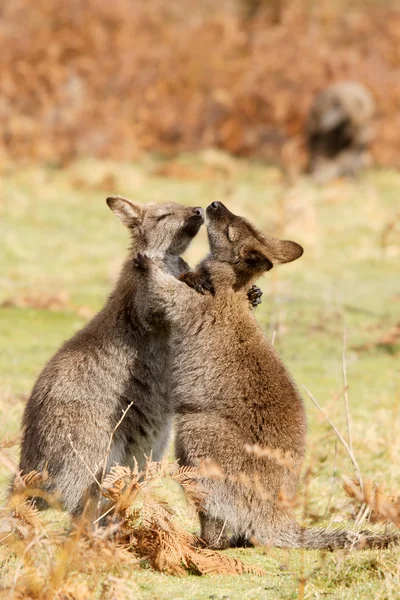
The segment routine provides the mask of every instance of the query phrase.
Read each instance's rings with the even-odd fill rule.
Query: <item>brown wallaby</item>
[[[160,460],[166,447],[171,427],[172,407],[167,391],[168,347],[169,327],[155,315],[152,321],[142,319],[140,302],[144,302],[138,289],[141,284],[132,263],[138,252],[145,252],[163,269],[176,276],[189,268],[180,256],[186,249],[204,221],[204,211],[200,208],[189,208],[173,203],[159,205],[154,203],[140,205],[119,197],[107,198],[108,206],[129,229],[131,237],[131,249],[116,286],[102,310],[82,329],[63,345],[47,364],[37,380],[27,404],[23,418],[24,431],[21,451],[20,466],[23,472],[47,470],[49,477],[45,491],[58,493],[65,508],[74,515],[82,511],[87,497],[93,497],[96,489],[94,475],[98,479],[114,463],[128,464],[134,457],[142,467],[146,456],[152,455],[153,460]],[[131,405],[123,420],[115,430],[123,412]]]
[[[310,154],[309,165],[309,171],[317,181],[323,182],[336,177],[355,174],[359,170],[369,164],[370,160],[368,148],[374,136],[373,121],[375,110],[375,104],[372,96],[368,89],[360,83],[351,81],[345,81],[328,86],[317,95],[311,107],[306,125],[307,140]]]
[[[176,412],[176,454],[183,465],[206,465],[203,484],[208,492],[201,517],[201,538],[212,548],[223,548],[229,545],[228,531],[242,541],[255,539],[259,544],[286,547],[324,548],[345,547],[358,542],[371,546],[387,545],[389,538],[343,531],[303,528],[295,521],[292,506],[306,447],[306,418],[302,399],[289,373],[247,307],[246,288],[261,274],[281,264],[296,260],[304,251],[297,243],[279,240],[261,233],[246,220],[233,214],[220,202],[213,202],[206,210],[210,253],[195,271],[180,276],[181,282],[164,273],[147,256],[139,255],[135,264],[142,275],[141,292],[147,296],[149,314],[164,314],[166,323],[171,326],[171,348],[174,407]],[[212,292],[201,295],[183,284],[207,288]]]

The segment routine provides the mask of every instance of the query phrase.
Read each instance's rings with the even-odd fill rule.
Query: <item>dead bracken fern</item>
[[[75,527],[69,534],[55,527],[32,503],[30,497],[38,495],[43,478],[38,472],[32,472],[16,480],[13,491],[0,515],[0,555],[3,560],[2,577],[0,588],[0,598],[12,598],[48,600],[55,598],[60,599],[82,600],[91,596],[97,584],[95,576],[117,566],[135,562],[135,558],[116,545],[111,538],[98,530],[92,530],[91,524],[84,521]],[[87,581],[80,576],[93,576]]]
[[[180,467],[174,462],[163,461],[158,463],[149,460],[142,472],[136,465],[132,468],[119,465],[113,466],[102,483],[101,493],[105,503],[102,507],[102,526],[94,525],[84,517],[74,522],[69,532],[62,530],[32,503],[31,497],[43,495],[41,487],[48,475],[32,472],[16,478],[13,491],[0,515],[0,558],[3,562],[3,577],[0,586],[0,598],[84,600],[100,589],[98,581],[108,573],[123,570],[126,566],[138,568],[145,565],[164,573],[181,576],[188,574],[264,574],[262,570],[220,553],[203,548],[198,538],[181,527],[172,507],[159,496],[158,489],[164,480],[169,478],[182,485],[191,501],[200,509],[204,498],[201,486],[202,473],[196,468]],[[117,588],[121,597],[125,596],[120,583],[106,579],[101,598],[115,598]]]
[[[362,506],[366,512],[369,513],[369,520],[373,523],[391,523],[400,528],[400,496],[397,494],[386,493],[384,484],[377,485],[369,480],[365,480],[363,489],[361,492],[358,482],[348,477],[343,476],[343,488],[346,493],[359,510]]]
[[[155,481],[168,477],[182,485],[188,498],[200,509],[204,499],[204,492],[201,488],[201,480],[204,475],[201,470],[193,467],[179,467],[177,463],[162,462],[158,463],[148,461],[143,472],[139,472],[137,466],[133,468],[117,466],[113,467],[103,483],[103,495],[114,503],[111,520],[118,519],[119,526],[115,537],[116,543],[128,549],[138,558],[145,558],[155,570],[181,576],[188,573],[203,574],[234,574],[249,573],[261,575],[263,570],[242,563],[238,560],[214,551],[201,548],[201,541],[195,536],[182,529],[176,520],[174,511],[169,504],[156,497],[150,485]]]
[[[201,506],[204,494],[197,484],[203,476],[197,468],[180,467],[175,463],[164,462],[160,463],[148,462],[142,475],[135,469],[129,475],[127,467],[114,467],[104,482],[105,495],[115,503],[114,515],[120,515],[120,525],[116,538],[118,543],[128,548],[139,558],[145,557],[154,569],[174,575],[184,575],[189,572],[197,574],[209,574],[214,573],[236,574],[245,573],[262,574],[261,570],[243,564],[237,560],[200,547],[200,540],[180,527],[176,521],[174,512],[168,504],[154,497],[153,493],[144,491],[154,480],[168,476],[182,485],[188,495],[197,506]],[[139,509],[136,502],[140,496],[144,496]]]

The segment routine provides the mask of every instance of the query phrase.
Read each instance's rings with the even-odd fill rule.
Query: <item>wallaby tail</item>
[[[400,534],[382,533],[376,533],[366,530],[362,530],[358,532],[354,532],[342,529],[304,528],[296,525],[296,528],[282,533],[276,541],[275,545],[288,548],[320,549],[333,550],[342,548],[357,549],[386,548],[393,545],[400,544]]]

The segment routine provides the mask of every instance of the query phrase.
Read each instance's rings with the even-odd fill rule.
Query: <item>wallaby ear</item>
[[[138,204],[124,198],[116,196],[117,197],[108,197],[106,201],[109,207],[116,215],[120,219],[122,223],[128,227],[131,227],[137,225],[142,221],[143,215],[144,210],[142,206]]]
[[[295,242],[290,241],[286,240],[280,240],[278,245],[274,253],[274,262],[277,264],[281,264],[291,262],[301,257],[304,251],[302,247]]]
[[[265,254],[261,250],[257,249],[249,249],[245,254],[243,258],[246,265],[255,271],[261,272],[268,271],[273,268],[273,264]]]

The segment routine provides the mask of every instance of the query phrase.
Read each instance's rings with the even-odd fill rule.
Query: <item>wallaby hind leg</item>
[[[209,517],[207,514],[200,514],[201,534],[201,539],[205,542],[208,547],[215,549],[225,549],[230,547],[230,541],[226,531],[226,523],[222,520]]]

